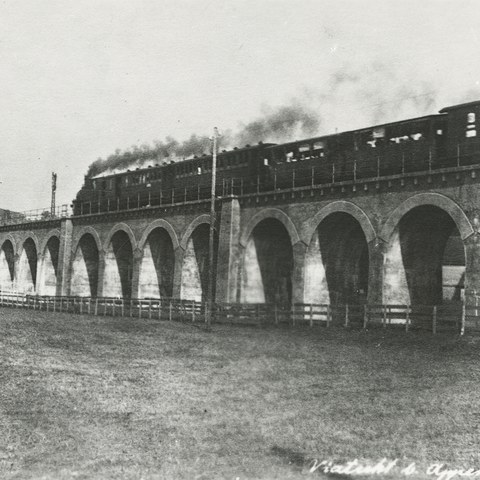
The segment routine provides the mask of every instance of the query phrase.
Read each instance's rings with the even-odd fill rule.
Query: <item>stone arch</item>
[[[176,250],[180,245],[177,234],[174,229],[170,223],[163,219],[158,219],[149,224],[149,225],[144,231],[140,240],[138,243],[138,250],[143,251],[146,242],[151,232],[157,228],[161,228],[167,231],[171,239],[173,245],[173,249]]]
[[[475,232],[467,216],[460,206],[450,198],[442,194],[430,192],[417,194],[410,197],[396,208],[389,216],[381,229],[380,236],[384,241],[388,242],[399,223],[406,213],[416,207],[429,205],[437,207],[448,213],[456,225],[463,241]]]
[[[39,242],[37,236],[31,232],[25,232],[25,234],[20,237],[18,245],[18,268],[15,273],[16,277],[16,288],[27,293],[32,293],[36,291],[38,280],[38,267],[39,259],[41,254],[39,246]],[[26,243],[34,247],[25,248]]]
[[[138,260],[136,280],[133,287],[138,294],[138,298],[163,298],[172,297],[173,293],[174,276],[175,268],[175,251],[180,252],[178,238],[175,231],[169,222],[163,219],[157,219],[150,224],[145,230],[139,243],[137,252]]]
[[[307,303],[345,303],[354,304],[363,303],[368,295],[370,259],[369,247],[373,242],[377,235],[372,223],[366,213],[354,203],[347,201],[335,201],[322,208],[310,219],[305,220],[302,225],[301,234],[302,241],[307,245],[303,268],[303,300]]]
[[[241,234],[239,243],[242,247],[246,247],[248,241],[255,227],[264,220],[271,219],[275,219],[282,223],[289,235],[292,246],[301,241],[294,223],[286,213],[279,209],[273,208],[267,208],[257,213],[248,221]]]
[[[352,202],[344,201],[335,201],[322,208],[315,216],[303,222],[300,233],[300,237],[303,243],[309,246],[315,231],[323,220],[328,216],[334,213],[346,213],[353,217],[360,225],[364,233],[367,243],[369,243],[376,238],[376,232],[367,214],[359,207]]]
[[[76,232],[74,243],[72,241],[72,257],[74,256],[78,248],[80,242],[83,236],[88,233],[93,237],[97,246],[98,251],[101,252],[103,251],[103,246],[99,235],[96,229],[90,226],[85,226],[81,228]]]
[[[58,274],[58,267],[61,235],[59,229],[55,229],[48,232],[44,239],[42,240],[39,253],[40,257],[39,274],[39,279],[37,288],[38,293],[44,295],[55,295],[56,291]]]
[[[118,223],[110,231],[104,243],[104,250],[102,278],[102,295],[110,297],[118,297],[129,298],[133,295],[135,296],[133,281],[134,271],[138,271],[138,264],[139,258],[136,239],[131,228],[126,223]]]
[[[209,250],[209,237],[210,215],[204,214],[194,219],[188,226],[183,235],[180,244],[180,250],[181,256],[179,270],[180,298],[184,299],[200,301],[205,299],[208,287],[208,278],[210,265]],[[216,261],[218,242],[218,235],[214,234],[214,248],[213,262],[213,276],[216,269]]]
[[[103,251],[107,251],[113,236],[119,231],[123,231],[128,237],[130,241],[133,251],[137,250],[137,242],[134,234],[131,228],[125,223],[122,222],[115,225],[110,231],[103,245]]]
[[[33,232],[30,231],[26,232],[18,239],[18,243],[16,251],[19,256],[22,254],[23,250],[24,243],[30,238],[33,242],[35,246],[37,253],[37,255],[39,255],[43,252],[40,250],[40,243],[37,236],[33,233]]]
[[[103,256],[102,244],[98,233],[93,227],[85,226],[80,229],[77,234],[72,246],[70,269],[70,281],[69,290],[72,295],[91,297],[97,297],[101,288],[100,269]]]
[[[294,226],[284,213],[275,209],[269,209],[271,214],[256,215],[252,218],[244,232],[245,238],[244,243],[241,247],[239,286],[239,299],[241,303],[256,303],[287,304],[292,301],[295,284],[295,272],[299,265],[296,255],[297,247],[303,245],[298,239],[298,235]]]
[[[52,237],[57,237],[60,241],[61,235],[60,230],[56,229],[52,229],[54,230],[49,231],[40,244],[39,254],[45,254],[45,251],[47,247],[47,243],[49,242]]]
[[[15,280],[16,271],[15,260],[17,249],[17,244],[15,238],[9,233],[0,237],[0,289],[5,290],[14,289],[13,283]]]
[[[17,255],[18,251],[18,246],[17,241],[13,235],[9,233],[0,236],[0,250],[5,242],[5,241],[9,240],[12,244],[13,250],[14,255]]]
[[[416,304],[425,304],[432,305],[461,298],[465,280],[466,253],[465,240],[474,233],[471,223],[459,205],[450,198],[438,193],[420,193],[412,196],[397,207],[388,217],[381,230],[381,238],[384,242],[383,283],[383,301],[387,303]]]
[[[186,249],[189,240],[192,234],[197,227],[202,224],[206,224],[210,225],[210,215],[204,214],[196,218],[190,223],[182,236],[179,246],[184,250]]]

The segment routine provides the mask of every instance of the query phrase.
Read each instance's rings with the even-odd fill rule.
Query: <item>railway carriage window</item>
[[[472,129],[471,130],[467,130],[466,132],[466,136],[467,138],[476,137],[477,135],[477,134],[476,130]]]
[[[269,165],[269,161],[268,158],[264,158],[263,162],[264,166],[268,166]]]
[[[294,153],[292,152],[288,152],[286,155],[286,162],[288,163],[296,161],[295,159],[294,161]]]
[[[373,139],[378,139],[385,138],[385,128],[383,127],[378,127],[374,128],[372,133]]]
[[[313,150],[314,156],[323,157],[324,157],[324,152],[325,146],[324,142],[318,141],[313,143]]]
[[[201,175],[202,173],[202,169],[199,165],[197,168],[197,175]]]
[[[410,137],[411,138],[416,141],[417,141],[423,138],[423,137],[422,133],[414,133],[416,134],[411,134]],[[408,137],[407,138],[408,140]]]
[[[468,113],[467,118],[467,122],[470,123],[475,123],[475,113]]]
[[[94,179],[92,183],[93,189],[94,191],[96,188],[96,182]]]
[[[436,134],[440,136],[443,135],[443,130],[441,129],[437,129]]]
[[[310,145],[308,144],[302,144],[304,145],[300,145],[298,149],[300,156],[300,158],[301,160],[310,159]]]

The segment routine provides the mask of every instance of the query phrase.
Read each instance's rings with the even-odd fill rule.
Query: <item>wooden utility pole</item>
[[[53,172],[52,171],[52,176],[51,195],[51,216],[53,217],[55,216],[56,202],[55,198],[56,194],[56,190],[57,174]]]
[[[215,221],[215,208],[216,186],[216,173],[217,151],[217,143],[219,135],[217,127],[215,127],[212,139],[213,143],[212,162],[211,194],[210,203],[210,217],[209,240],[208,283],[206,299],[205,320],[207,331],[211,328],[213,306],[214,288],[214,281],[215,277],[214,270],[214,243]]]

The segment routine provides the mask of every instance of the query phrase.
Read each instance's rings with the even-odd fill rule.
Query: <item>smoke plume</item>
[[[320,117],[317,112],[304,106],[297,100],[292,100],[290,105],[282,106],[275,109],[267,106],[263,106],[263,115],[257,119],[245,125],[242,125],[240,130],[234,137],[235,143],[242,146],[246,144],[258,143],[259,141],[270,142],[284,142],[301,138],[307,136],[312,136],[318,132],[320,125]]]
[[[239,125],[235,130],[223,131],[219,143],[220,149],[225,149],[256,144],[261,141],[279,143],[320,135],[366,127],[372,125],[396,121],[432,113],[440,107],[436,105],[436,92],[433,85],[413,80],[409,81],[407,73],[394,71],[396,67],[379,62],[374,62],[369,65],[345,65],[332,73],[319,91],[308,90],[285,105],[277,107],[263,106],[259,117],[248,123]],[[112,173],[149,165],[182,160],[193,156],[211,153],[211,142],[208,136],[192,134],[186,141],[179,141],[169,136],[162,141],[156,141],[151,145],[133,146],[128,150],[122,151],[118,150],[106,159],[99,159],[90,165],[87,175],[94,176],[103,173]]]
[[[247,124],[241,125],[236,134],[229,131],[223,132],[219,140],[220,148],[229,148],[262,142],[281,142],[314,135],[317,131],[320,123],[318,114],[314,111],[305,107],[297,100],[292,100],[290,104],[276,108],[264,106],[262,110],[262,116]],[[91,164],[86,175],[90,177],[106,172],[111,173],[144,166],[148,164],[161,164],[169,160],[178,161],[192,156],[211,153],[211,142],[209,137],[192,134],[189,139],[182,142],[178,141],[172,137],[168,137],[163,141],[155,141],[153,145],[132,146],[130,150],[122,151],[118,150],[106,159],[100,158]]]

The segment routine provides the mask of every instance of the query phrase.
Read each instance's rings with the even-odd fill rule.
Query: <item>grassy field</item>
[[[378,330],[366,332],[319,328],[269,328],[214,326],[212,333],[188,324],[120,319],[0,309],[0,379],[0,478],[69,478],[190,479],[404,478],[399,469],[415,461],[417,472],[408,478],[438,478],[424,473],[429,466],[439,461],[451,467],[480,468],[479,430],[480,424],[480,338],[463,338]],[[356,458],[364,465],[376,463],[384,457],[398,462],[389,474],[378,476],[342,475],[308,471],[312,461],[331,460],[339,465]]]

